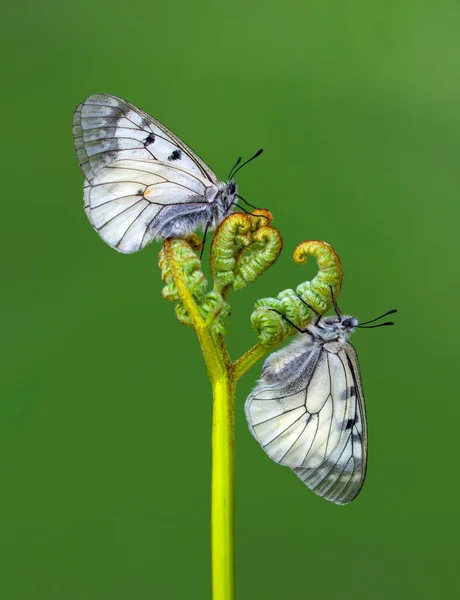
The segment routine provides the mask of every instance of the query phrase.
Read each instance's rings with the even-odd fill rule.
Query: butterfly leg
[[[206,238],[208,230],[212,223],[211,221],[208,221],[206,224],[203,237],[201,250],[200,255],[200,262],[202,258],[205,246]]]
[[[303,330],[296,326],[292,321],[279,311],[275,309],[271,308],[268,309],[270,310],[277,313],[287,322],[299,332],[302,333],[306,333],[310,335],[312,337],[314,337],[312,333],[307,329],[303,329]]]
[[[328,286],[330,287],[331,294],[331,298],[333,303],[334,309],[339,319],[341,318],[341,312],[335,300],[332,286]]]
[[[304,300],[303,299],[300,295],[297,294],[298,297],[304,305],[306,305],[311,311],[317,315],[317,318],[314,324],[315,324],[315,327],[318,324],[322,317],[320,313],[312,306]]]
[[[251,204],[244,198],[241,195],[237,194],[237,197],[246,203],[247,205],[256,210],[269,210],[266,208],[261,208]]]
[[[247,211],[246,208],[239,204],[235,202],[234,201],[233,205],[240,209],[247,215],[248,215],[256,217],[262,217],[266,219],[267,221],[269,220],[267,216],[265,215],[260,215]]]
[[[241,210],[246,214],[248,214],[252,215],[253,214],[248,211],[247,211],[245,207],[242,206],[236,202],[235,202],[232,204]]]

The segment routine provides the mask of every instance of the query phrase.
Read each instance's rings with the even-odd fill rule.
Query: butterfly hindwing
[[[115,161],[97,171],[91,183],[86,182],[84,188],[84,198],[85,210],[91,223],[104,241],[117,250],[124,253],[130,253],[141,249],[153,239],[174,236],[175,230],[192,231],[205,220],[209,204],[205,199],[208,194],[213,194],[213,184],[196,176],[170,165],[155,161],[125,159]]]
[[[262,378],[246,402],[246,414],[252,433],[272,459],[291,468],[309,488],[327,499],[339,504],[347,503],[355,497],[361,488],[364,480],[366,457],[366,439],[364,405],[356,355],[351,344],[340,342],[321,344],[303,334],[298,339],[285,348],[271,355],[265,364]]]

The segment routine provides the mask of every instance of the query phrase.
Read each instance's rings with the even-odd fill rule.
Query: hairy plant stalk
[[[258,342],[234,363],[234,375],[236,382],[258,361],[265,356],[270,349],[270,346],[265,345],[260,342]],[[274,347],[277,344],[273,344]]]
[[[183,260],[178,260],[179,243],[167,239],[162,251],[167,263],[168,274],[172,279],[178,298],[187,311],[198,338],[212,386],[213,402],[212,437],[211,511],[212,593],[215,600],[233,600],[235,596],[234,503],[234,422],[235,384],[232,364],[229,357],[223,336],[213,333],[211,329],[211,322],[200,314],[194,297],[186,280],[186,272],[183,268]]]

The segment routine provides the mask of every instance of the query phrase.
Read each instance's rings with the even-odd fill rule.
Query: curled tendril
[[[303,329],[315,314],[314,311],[322,315],[327,312],[332,305],[331,289],[336,300],[340,292],[342,280],[342,269],[339,257],[329,244],[319,241],[307,241],[298,245],[294,252],[293,259],[298,264],[306,263],[308,255],[313,256],[317,261],[319,269],[312,281],[308,281],[297,286],[296,291],[289,289],[283,291],[275,298],[266,298],[257,301],[251,317],[252,327],[258,331],[259,340],[263,345],[270,346],[278,343],[296,331],[282,316],[283,314],[298,327]],[[309,304],[314,310],[310,310],[305,302]]]
[[[321,314],[326,313],[332,306],[331,288],[335,299],[337,299],[340,293],[342,281],[342,269],[339,257],[332,247],[325,242],[317,241],[306,241],[298,245],[293,254],[294,261],[298,264],[305,264],[309,255],[313,256],[316,260],[319,268],[318,272],[311,282],[305,282],[296,287],[296,293],[317,310]]]
[[[233,213],[222,222],[214,237],[211,249],[211,268],[215,283],[214,289],[225,298],[230,289],[239,290],[254,281],[276,261],[282,249],[282,238],[278,231],[270,226],[273,217],[270,212],[264,209],[256,209],[253,214]]]
[[[176,316],[181,323],[188,326],[210,326],[215,333],[224,333],[223,319],[228,315],[228,307],[220,294],[215,291],[207,292],[208,283],[200,268],[200,260],[193,250],[200,248],[194,237],[188,240],[178,239],[166,240],[159,256],[159,264],[164,282],[163,295],[165,299],[176,302]]]

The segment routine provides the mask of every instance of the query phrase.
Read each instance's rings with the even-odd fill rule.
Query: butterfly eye
[[[342,326],[345,327],[352,327],[352,320],[350,319],[344,319],[342,322]]]

